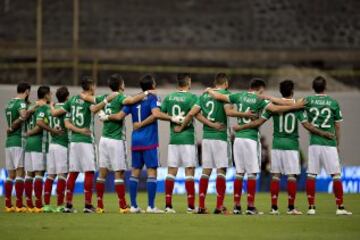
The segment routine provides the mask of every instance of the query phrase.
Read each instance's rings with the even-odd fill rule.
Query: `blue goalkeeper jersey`
[[[133,151],[139,151],[153,149],[159,147],[158,126],[157,120],[151,124],[136,130],[132,131],[132,145],[131,147]],[[124,113],[132,115],[132,122],[140,122],[144,120],[149,117],[152,113],[152,109],[160,107],[160,102],[157,96],[151,94],[146,97],[140,102],[132,105],[125,106],[122,110]]]

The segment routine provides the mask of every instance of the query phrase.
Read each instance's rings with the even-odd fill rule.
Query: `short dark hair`
[[[291,80],[285,80],[280,83],[280,85],[279,90],[283,97],[289,97],[293,94],[294,88],[294,82]]]
[[[121,75],[116,73],[116,74],[111,75],[108,80],[108,84],[109,88],[113,91],[118,91],[120,88],[124,81]]]
[[[56,96],[58,100],[58,102],[62,103],[65,102],[69,95],[69,91],[68,91],[67,87],[63,86],[63,87],[58,88],[56,92]]]
[[[143,91],[145,91],[153,89],[153,86],[155,82],[155,80],[153,76],[149,74],[147,74],[143,76],[140,81],[140,87],[141,87]]]
[[[94,82],[91,78],[90,76],[83,76],[81,79],[81,86],[84,91],[86,91],[90,90],[90,86],[94,84]]]
[[[17,93],[22,94],[20,93],[25,93],[26,90],[30,90],[31,88],[30,84],[26,82],[22,82],[18,84],[17,87]]]
[[[265,88],[266,86],[266,84],[264,80],[259,78],[253,78],[255,79],[251,79],[250,84],[250,89],[257,90],[258,90],[262,87]]]
[[[325,91],[327,83],[325,78],[321,76],[317,76],[319,77],[316,77],[313,81],[312,85],[313,89],[315,92],[316,93],[321,93]]]
[[[217,73],[215,76],[214,85],[221,85],[227,82],[229,78],[226,73],[224,73],[220,72],[222,73]]]
[[[38,99],[42,99],[43,98],[49,93],[50,93],[50,87],[48,86],[42,85],[44,86],[40,86],[37,91],[37,93]]]
[[[191,77],[190,73],[179,73],[178,75],[177,73],[177,78],[178,86],[180,87],[184,87],[188,85],[189,83],[189,79],[191,79]]]

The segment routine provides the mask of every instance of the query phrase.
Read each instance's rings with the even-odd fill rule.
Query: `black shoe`
[[[254,207],[248,207],[245,213],[247,214],[245,215],[263,215],[264,213],[259,211]]]
[[[241,207],[242,206],[234,206],[233,210],[233,214],[236,215],[241,215],[242,214]]]
[[[197,211],[197,214],[208,214],[208,210],[205,208],[201,208],[199,207]]]
[[[96,209],[91,205],[85,205],[85,208],[83,210],[84,213],[96,213]]]
[[[217,214],[228,214],[227,209],[227,208],[223,206],[221,209],[215,208],[214,212],[212,213]]]
[[[63,213],[76,213],[76,210],[74,209],[72,204],[67,203],[64,209],[63,208]]]

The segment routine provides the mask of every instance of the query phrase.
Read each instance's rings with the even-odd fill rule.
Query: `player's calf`
[[[307,212],[308,215],[314,215],[316,214],[315,205],[315,190],[316,178],[316,174],[309,174],[307,175],[306,184],[306,190],[309,207],[309,208]]]
[[[172,201],[172,197],[174,186],[175,179],[175,175],[173,175],[169,173],[166,177],[165,182],[165,212],[168,213],[175,213],[174,209],[173,211]]]
[[[272,177],[270,185],[271,204],[271,209],[270,214],[273,215],[277,215],[279,214],[278,205],[278,197],[280,190],[280,174],[273,174]]]

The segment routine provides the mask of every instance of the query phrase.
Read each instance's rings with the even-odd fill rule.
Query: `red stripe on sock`
[[[115,184],[115,190],[117,194],[119,202],[119,207],[122,208],[126,208],[127,206],[127,204],[125,196],[126,191],[125,184],[123,183],[119,183],[121,184]]]
[[[43,207],[42,202],[43,185],[43,181],[42,178],[35,178],[34,185],[35,201],[35,205],[37,208],[41,208]]]
[[[5,206],[9,208],[13,207],[12,206],[12,202],[11,198],[13,186],[13,181],[10,181],[6,180],[5,183]]]
[[[97,200],[97,207],[100,208],[104,208],[103,199],[103,197],[105,189],[105,183],[101,181],[97,181],[96,184]]]
[[[53,183],[53,179],[51,179],[47,178],[44,185],[44,201],[45,205],[49,205],[50,203],[52,188]]]
[[[185,186],[187,193],[187,199],[188,207],[192,209],[196,208],[195,207],[195,187],[194,180],[192,179],[187,179],[185,182]]]
[[[233,185],[234,191],[234,205],[236,206],[240,206],[241,198],[242,193],[243,183],[242,179],[235,178],[234,181],[234,187]]]
[[[333,190],[336,200],[336,205],[338,206],[342,206],[343,204],[343,190],[342,181],[340,180],[336,180],[334,181],[333,182]]]
[[[76,180],[79,173],[77,172],[71,172],[68,177],[66,187],[66,203],[68,204],[72,204],[72,202],[74,190]]]
[[[314,205],[315,203],[315,181],[317,181],[313,178],[307,178],[306,183],[306,191],[308,200],[308,204],[310,205]]]
[[[256,179],[248,179],[247,182],[247,193],[248,193],[247,197],[248,207],[254,207],[255,198],[256,190]]]
[[[272,207],[273,206],[277,206],[278,204],[278,197],[280,189],[280,184],[278,179],[272,179],[270,185],[271,202]]]
[[[57,206],[60,206],[64,204],[64,200],[66,185],[66,180],[61,178],[58,178],[57,187]]]
[[[296,197],[297,187],[297,182],[293,180],[288,180],[287,182],[288,198],[288,205],[290,206],[294,206]]]
[[[200,178],[199,189],[199,207],[201,208],[205,208],[205,200],[207,192],[209,179],[206,177],[202,177]]]
[[[24,184],[26,200],[26,204],[28,208],[32,208],[34,207],[32,199],[33,185],[33,179],[26,179]]]
[[[174,185],[174,180],[169,178],[166,178],[165,183],[165,200],[166,206],[171,206],[172,204],[172,197]]]
[[[16,203],[16,207],[21,208],[23,207],[23,198],[24,186],[24,182],[23,180],[19,180],[15,182],[16,198],[17,198]]]
[[[85,204],[87,205],[91,205],[92,203],[92,194],[93,188],[94,176],[94,172],[85,172],[84,188],[85,196]]]
[[[221,176],[217,176],[216,181],[217,199],[217,203],[216,208],[218,209],[222,209],[225,195],[226,187],[226,181],[225,177]]]

